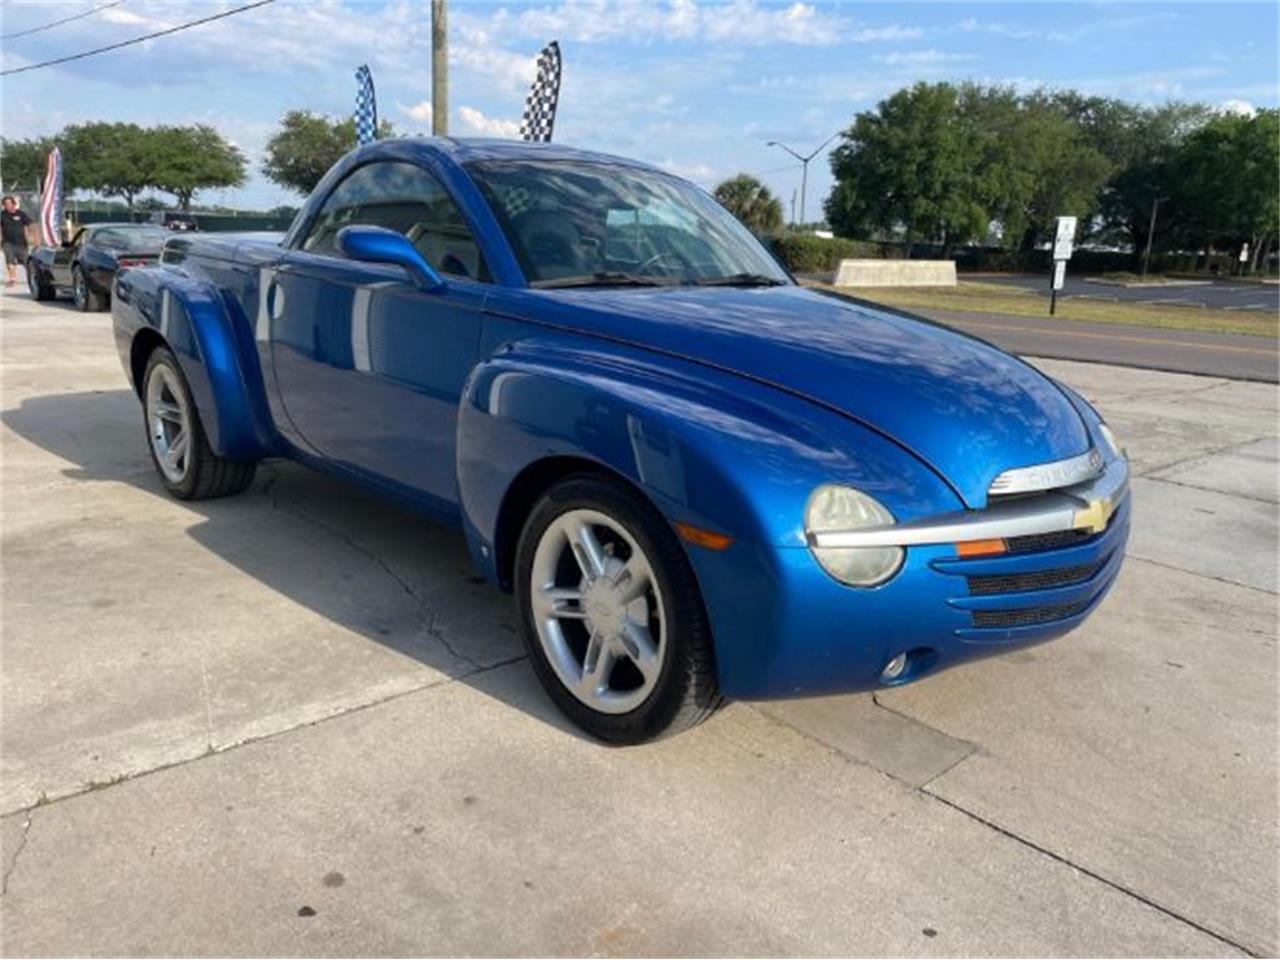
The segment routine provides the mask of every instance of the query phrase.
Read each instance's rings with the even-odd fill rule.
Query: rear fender
[[[253,351],[251,325],[236,303],[221,296],[214,285],[171,265],[123,270],[117,276],[111,303],[117,343],[126,371],[133,375],[133,350],[138,337],[157,335],[176,356],[189,385],[208,441],[216,454],[230,459],[253,460],[273,454],[277,445],[266,403],[261,371]],[[133,384],[140,394],[142,383]]]

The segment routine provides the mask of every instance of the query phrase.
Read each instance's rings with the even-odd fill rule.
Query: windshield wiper
[[[744,272],[725,276],[699,278],[693,282],[698,286],[774,286],[785,285],[785,281],[762,274]]]
[[[535,288],[544,289],[574,287],[615,286],[673,286],[674,280],[667,278],[641,275],[623,272],[609,271],[590,274],[535,281],[530,285]]]

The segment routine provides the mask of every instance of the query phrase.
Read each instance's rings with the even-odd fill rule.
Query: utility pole
[[[790,208],[791,214],[790,219],[791,227],[794,229],[796,225],[796,200],[797,194],[795,188],[793,191],[790,203]]]
[[[1156,221],[1158,205],[1163,197],[1155,197],[1153,200],[1147,240],[1144,253],[1141,275],[1145,278],[1148,273],[1149,264]]]
[[[807,170],[809,162],[820,152],[838,135],[839,131],[830,136],[817,148],[806,156],[798,153],[784,143],[774,140],[768,141],[766,145],[780,147],[797,159],[801,161],[802,169],[802,180],[800,190],[800,220],[801,224],[805,223],[807,214],[806,205]]]
[[[432,0],[431,7],[432,17],[432,132],[434,136],[444,137],[448,135],[448,73],[447,50],[447,24],[445,0]]]

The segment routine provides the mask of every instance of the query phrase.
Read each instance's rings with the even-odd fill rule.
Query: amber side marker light
[[[996,555],[1005,553],[1007,549],[1005,539],[987,539],[962,542],[955,544],[958,557],[975,557]]]
[[[676,522],[674,526],[680,536],[688,542],[715,551],[725,550],[732,542],[732,536],[703,529],[688,524]]]

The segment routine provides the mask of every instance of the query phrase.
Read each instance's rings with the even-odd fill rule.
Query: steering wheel
[[[654,265],[663,259],[670,258],[677,262],[674,264],[679,268],[687,270],[691,267],[690,262],[680,254],[674,251],[661,251],[646,259],[639,267],[637,272],[642,274],[650,267]]]

